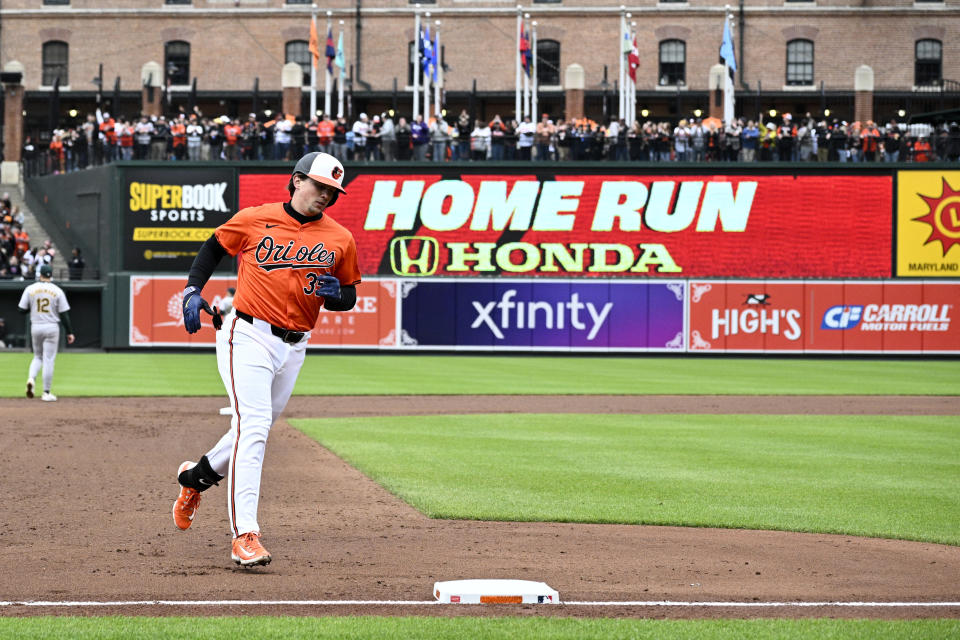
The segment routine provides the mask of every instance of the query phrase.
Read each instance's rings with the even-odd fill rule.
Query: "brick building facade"
[[[822,113],[826,108],[842,118],[854,118],[855,69],[868,64],[874,75],[873,113],[879,118],[959,108],[956,81],[960,81],[960,40],[947,34],[960,32],[960,0],[923,1],[901,0],[748,0],[726,8],[724,0],[645,1],[620,7],[606,0],[526,1],[521,9],[537,22],[541,85],[538,110],[561,117],[564,109],[563,70],[573,63],[583,66],[587,115],[598,120],[617,111],[621,11],[628,12],[638,43],[637,110],[657,119],[675,120],[709,108],[708,74],[717,60],[725,14],[731,13],[739,71],[736,76],[737,114],[751,116],[761,110]],[[94,110],[102,64],[102,105],[131,117],[141,111],[144,64],[155,62],[165,77],[155,84],[164,92],[164,110],[179,110],[191,100],[207,115],[237,115],[256,110],[281,108],[281,69],[287,61],[304,62],[312,5],[292,0],[6,0],[0,10],[0,64],[23,63],[28,133],[45,129],[54,80],[59,77],[59,112],[65,123]],[[343,30],[348,69],[349,111],[411,110],[409,50],[414,39],[414,11],[435,30],[438,19],[443,52],[445,104],[449,112],[472,107],[481,118],[514,111],[517,7],[512,0],[438,0],[417,5],[403,0],[331,0],[317,8],[322,50],[329,19],[335,41]],[[323,106],[323,75],[318,72],[318,104]],[[302,112],[308,103],[304,89]]]

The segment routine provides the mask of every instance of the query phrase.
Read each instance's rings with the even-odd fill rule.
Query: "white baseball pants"
[[[255,318],[253,324],[235,317],[217,333],[217,348],[218,368],[234,409],[230,429],[206,455],[214,471],[227,479],[228,516],[234,538],[250,531],[261,532],[257,520],[261,474],[266,442],[271,426],[286,406],[303,363],[309,338],[309,333],[298,344],[288,344],[272,334],[268,323]]]
[[[57,355],[59,346],[60,327],[59,323],[32,324],[31,331],[33,354],[33,358],[29,367],[29,378],[35,379],[42,367],[42,385],[43,391],[51,391],[55,359]]]

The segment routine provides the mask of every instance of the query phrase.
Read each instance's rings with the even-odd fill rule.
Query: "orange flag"
[[[311,21],[309,41],[309,50],[312,55],[312,63],[314,68],[316,68],[318,64],[320,56],[319,42],[315,19],[316,18],[312,18]]]

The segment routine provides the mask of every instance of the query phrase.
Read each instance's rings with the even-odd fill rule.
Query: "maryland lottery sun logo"
[[[953,245],[960,245],[960,190],[953,189],[944,177],[943,177],[940,196],[929,196],[918,193],[917,195],[923,200],[928,209],[927,213],[914,219],[930,226],[931,231],[924,245],[932,244],[936,242],[940,243],[944,258]]]

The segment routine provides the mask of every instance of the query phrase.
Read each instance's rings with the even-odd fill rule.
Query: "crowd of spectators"
[[[117,160],[188,161],[219,160],[293,160],[312,150],[326,151],[346,161],[428,160],[437,162],[463,160],[502,160],[696,162],[836,161],[841,162],[919,162],[960,159],[960,128],[957,123],[907,126],[890,119],[886,124],[819,119],[810,116],[746,119],[725,123],[715,119],[688,118],[675,123],[637,120],[632,126],[614,118],[604,125],[588,119],[555,122],[545,113],[537,124],[526,116],[521,123],[496,116],[490,121],[475,121],[464,109],[456,118],[394,118],[392,113],[361,114],[352,123],[343,117],[306,120],[281,113],[264,120],[251,113],[246,119],[204,116],[199,112],[168,117],[113,118],[109,113],[90,114],[80,126],[54,130],[48,148],[41,150],[28,137],[23,152],[28,175],[72,171]]]
[[[51,246],[39,247],[31,247],[29,234],[24,230],[24,216],[17,206],[11,204],[9,193],[4,193],[0,201],[0,279],[34,279],[37,266],[45,262],[50,262],[56,253],[50,254],[47,249],[52,250]]]
[[[56,268],[58,255],[49,238],[41,244],[31,244],[31,237],[24,228],[24,215],[18,206],[11,204],[9,193],[4,193],[0,201],[0,280],[35,280],[41,265],[48,264]],[[82,279],[85,265],[79,248],[75,248],[71,257],[66,264],[70,279]]]

